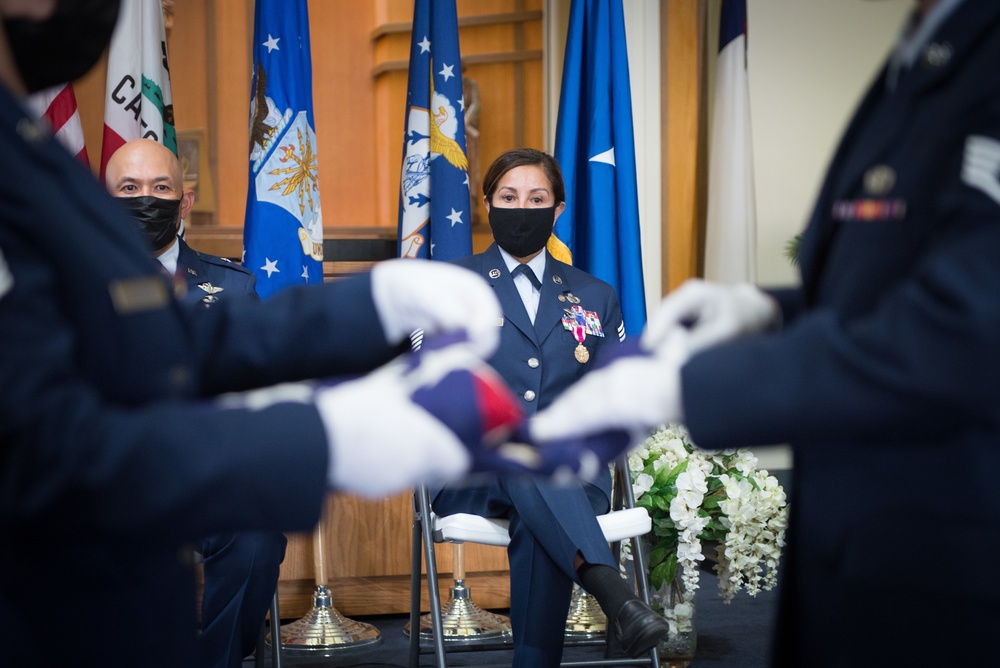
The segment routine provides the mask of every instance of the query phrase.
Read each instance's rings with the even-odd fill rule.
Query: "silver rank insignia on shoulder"
[[[489,276],[490,278],[495,279],[499,278],[501,274],[500,270],[496,268],[494,268],[489,271]]]

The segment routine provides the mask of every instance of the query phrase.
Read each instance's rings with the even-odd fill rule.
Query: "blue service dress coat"
[[[447,487],[432,494],[432,508],[441,515],[463,512],[510,519],[511,621],[515,645],[513,665],[538,667],[558,665],[562,652],[565,623],[574,580],[579,582],[572,562],[578,550],[587,562],[617,567],[595,517],[610,509],[611,478],[606,468],[594,483],[562,487],[531,477],[498,479],[491,484],[472,487]],[[556,396],[593,367],[605,346],[617,344],[625,337],[621,309],[612,286],[576,268],[547,257],[540,290],[538,311],[533,325],[496,244],[492,244],[484,253],[453,261],[482,275],[494,288],[503,312],[500,347],[488,362],[502,375],[529,416],[548,405]],[[564,309],[577,305],[598,315],[604,336],[585,336],[584,344],[589,352],[589,361],[582,363],[573,355],[578,342],[562,323]]]
[[[98,657],[102,665],[193,666],[195,643],[195,584],[187,544],[201,536],[236,530],[310,530],[318,520],[328,464],[327,436],[315,406],[285,401],[254,409],[215,403],[214,395],[297,379],[366,371],[390,359],[399,349],[387,345],[371,296],[368,276],[283,292],[264,304],[229,299],[204,310],[175,302],[137,227],[88,172],[50,136],[6,89],[0,86],[0,427],[0,644],[9,665],[73,665],[83,656]],[[205,440],[219,456],[205,457]]]
[[[236,296],[260,301],[256,289],[256,277],[251,271],[240,265],[223,258],[198,251],[190,247],[182,237],[177,239],[179,245],[177,265],[177,273],[185,279],[185,294],[179,299],[186,303],[197,303],[208,308],[220,299]]]
[[[966,0],[936,33],[912,70],[903,74],[893,93],[885,90],[883,71],[864,98],[834,157],[800,247],[801,288],[778,292],[786,324],[780,335],[757,336],[711,349],[691,359],[682,370],[683,406],[692,437],[700,446],[714,448],[790,442],[794,455],[787,551],[784,558],[775,663],[782,666],[975,665],[995,653],[995,630],[1000,627],[1000,582],[990,571],[1000,550],[1000,500],[996,476],[1000,463],[1000,3]]]

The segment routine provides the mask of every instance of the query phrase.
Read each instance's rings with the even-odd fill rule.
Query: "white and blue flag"
[[[307,0],[256,0],[253,52],[254,56],[250,109],[249,176],[244,236],[244,266],[256,273],[258,294],[264,299],[287,285],[322,282],[323,239],[311,86],[312,78]]]
[[[410,54],[398,222],[398,255],[402,257],[448,260],[472,254],[471,218],[461,65],[455,0],[415,0]]]
[[[555,257],[573,264],[612,285],[618,294],[627,331],[639,333],[645,325],[646,316],[641,257],[639,216],[630,86],[622,0],[572,0],[566,45],[554,156],[562,168],[567,194],[566,209],[556,222],[554,238],[550,240],[549,249]]]
[[[747,69],[747,19],[746,0],[723,0],[721,5],[719,42],[710,143],[705,258],[705,277],[711,280],[731,284],[756,281],[756,227],[752,144]]]

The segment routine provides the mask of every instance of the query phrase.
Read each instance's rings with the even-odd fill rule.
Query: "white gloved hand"
[[[406,490],[421,482],[447,482],[462,476],[471,467],[471,458],[466,448],[450,429],[410,399],[411,383],[404,376],[405,365],[397,360],[361,378],[318,390],[314,399],[327,433],[330,456],[328,482],[332,488],[375,498]]]
[[[643,346],[653,350],[676,329],[683,326],[689,328],[689,346],[692,353],[707,347],[744,335],[764,330],[778,323],[780,313],[777,302],[757,288],[749,284],[725,285],[692,279],[687,281],[664,299],[660,307],[650,319],[642,337]]]
[[[480,358],[487,359],[499,346],[499,328],[497,324],[501,316],[501,309],[493,290],[481,276],[467,269],[441,262],[425,260],[402,259],[384,261],[377,264],[371,272],[373,300],[381,323],[389,342],[396,343],[405,339],[415,330],[422,329],[428,334],[452,331],[466,332],[470,346]]]
[[[688,332],[679,328],[669,333],[649,355],[640,354],[620,357],[604,367],[590,372],[560,395],[554,403],[531,419],[529,426],[531,436],[541,444],[547,441],[583,436],[611,429],[622,429],[633,433],[647,430],[668,422],[681,422],[683,418],[680,391],[680,370],[690,354]]]

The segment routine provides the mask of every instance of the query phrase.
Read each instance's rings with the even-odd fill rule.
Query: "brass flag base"
[[[567,641],[578,640],[585,640],[605,637],[607,629],[607,618],[594,597],[575,584],[566,623],[564,636]]]
[[[464,580],[458,579],[450,590],[451,598],[441,611],[444,643],[451,646],[464,645],[506,643],[512,642],[512,634],[509,618],[482,610],[471,599],[470,589],[464,586]],[[432,616],[428,613],[420,617],[420,644],[433,645]],[[410,637],[410,624],[406,624],[403,632]]]
[[[381,633],[375,626],[343,617],[333,606],[329,590],[326,586],[318,586],[314,598],[314,608],[300,619],[280,627],[280,640],[282,650],[299,651],[318,654],[377,644],[381,639]],[[266,637],[269,645],[274,641],[270,632]]]

